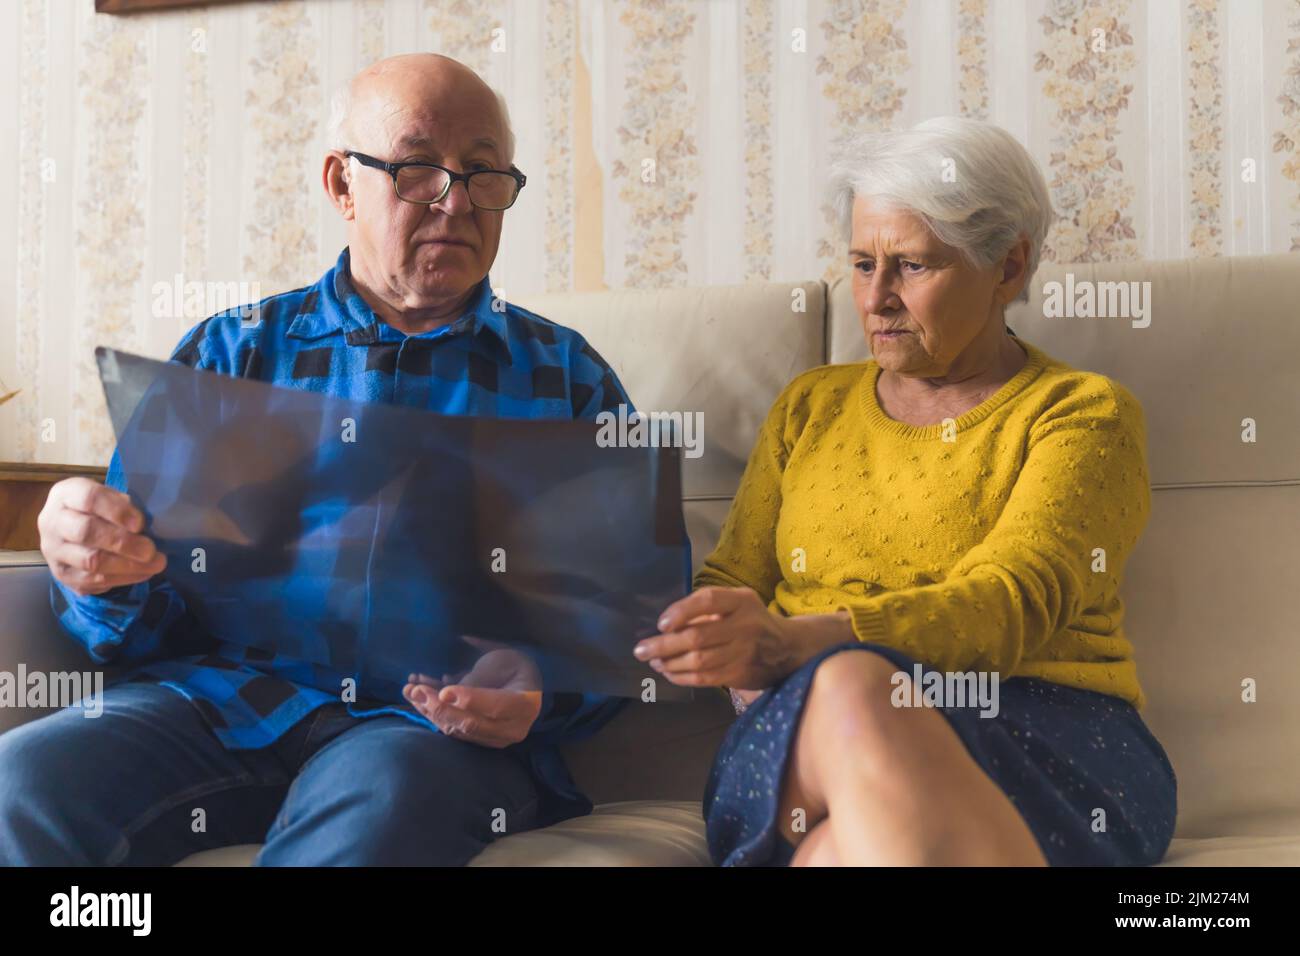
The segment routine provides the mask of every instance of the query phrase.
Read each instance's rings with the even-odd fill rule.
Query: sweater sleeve
[[[695,589],[710,586],[751,588],[770,606],[783,575],[776,552],[775,537],[782,499],[782,478],[788,459],[793,436],[788,435],[788,409],[793,390],[800,380],[796,379],[776,399],[761,428],[715,548],[694,578]]]
[[[796,379],[778,396],[762,425],[728,515],[721,530],[718,544],[693,579],[694,589],[711,586],[751,588],[770,606],[783,573],[776,554],[775,538],[782,497],[782,478],[793,442],[788,411],[792,393],[800,379]],[[729,688],[716,689],[733,704],[738,714],[742,712]]]
[[[942,671],[986,670],[1007,674],[1090,607],[1100,606],[1103,593],[1117,591],[1123,568],[1150,515],[1150,489],[1145,457],[1146,431],[1141,405],[1126,389],[1108,380],[1106,391],[1086,390],[1061,401],[1031,427],[1025,459],[998,520],[984,540],[959,559],[942,582],[890,592],[839,606],[850,613],[855,634],[861,641],[884,643]]]

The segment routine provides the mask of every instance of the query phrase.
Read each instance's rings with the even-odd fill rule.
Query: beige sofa
[[[1145,405],[1154,509],[1125,581],[1129,633],[1137,645],[1139,674],[1150,702],[1143,716],[1167,750],[1179,776],[1179,821],[1165,865],[1300,864],[1300,619],[1295,589],[1300,579],[1300,385],[1293,367],[1300,350],[1300,256],[1042,267],[1031,302],[1011,309],[1007,321],[1018,334],[1077,367],[1105,373],[1129,387]],[[860,361],[868,355],[846,283],[811,281],[724,288],[538,296],[521,304],[582,331],[614,366],[641,410],[703,410],[705,455],[685,464],[685,506],[698,564],[713,545],[758,427],[775,395],[796,373],[818,364]],[[574,776],[598,805],[595,814],[540,831],[504,837],[480,855],[474,865],[708,864],[699,805],[710,758],[731,720],[730,708],[718,694],[687,705],[634,703],[599,735],[567,751]],[[85,667],[71,641],[61,637],[47,609],[45,568],[0,569],[0,669]],[[1044,318],[1041,290],[1069,273],[1078,280],[1150,282],[1151,325],[1135,329],[1129,319]],[[257,847],[234,847],[195,855],[186,864],[246,864]],[[1240,440],[1246,417],[1256,422],[1257,441]],[[0,727],[36,714],[0,711]],[[1257,683],[1257,703],[1242,702],[1245,680]]]

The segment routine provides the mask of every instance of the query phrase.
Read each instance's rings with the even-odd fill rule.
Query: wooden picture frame
[[[95,9],[97,13],[112,14],[126,14],[192,7],[223,5],[245,1],[243,0],[95,0]]]

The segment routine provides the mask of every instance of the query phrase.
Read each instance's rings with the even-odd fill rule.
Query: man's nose
[[[446,196],[439,203],[431,204],[431,208],[440,210],[449,215],[462,215],[472,212],[473,206],[468,194],[468,184],[464,182],[453,182]]]

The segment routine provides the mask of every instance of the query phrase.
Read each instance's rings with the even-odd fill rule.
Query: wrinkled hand
[[[660,635],[639,642],[633,654],[677,685],[690,686],[722,686],[736,688],[768,688],[795,670],[802,655],[786,619],[771,613],[751,588],[705,587],[670,605],[659,619]],[[763,690],[745,690],[747,704],[758,697]]]
[[[443,675],[441,680],[422,674],[410,674],[402,695],[444,734],[484,746],[502,748],[521,742],[527,737],[541,710],[541,676],[532,660],[526,655],[500,644],[466,636],[465,640],[484,652],[470,670],[460,675]]]
[[[126,494],[85,477],[73,477],[58,482],[51,487],[47,500],[37,519],[41,551],[54,578],[79,595],[99,594],[116,587],[145,581],[165,570],[166,558],[144,532],[145,517]]]

